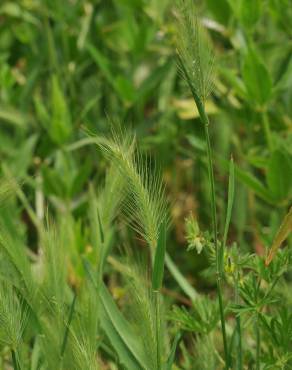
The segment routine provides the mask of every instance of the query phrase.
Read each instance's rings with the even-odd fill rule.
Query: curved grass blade
[[[243,169],[236,165],[234,165],[235,178],[252,190],[258,197],[262,199],[266,202],[270,204],[275,205],[276,201],[273,195],[265,185],[260,181],[251,173],[244,169]],[[217,153],[216,152],[216,157],[222,166],[222,168],[227,172],[229,168],[228,161],[223,158]]]
[[[68,315],[68,320],[65,331],[62,345],[61,350],[61,357],[63,357],[68,339],[69,331],[70,327],[73,317],[77,295],[75,291],[74,294],[72,302],[70,306],[69,317]]]
[[[166,253],[165,258],[165,263],[169,271],[178,284],[182,290],[193,302],[198,298],[198,294],[197,292],[191,285],[185,277],[184,277],[175,264],[172,260],[168,253]]]
[[[182,333],[179,331],[178,331],[174,339],[171,349],[166,365],[166,370],[172,370],[172,366],[175,360],[175,355],[177,346],[182,336]]]
[[[118,355],[120,362],[126,366],[126,368],[136,370],[147,369],[145,357],[139,338],[135,336],[131,327],[119,310],[103,282],[101,282],[98,287],[94,278],[94,274],[88,262],[84,259],[84,266],[89,278],[96,290],[101,302],[100,309],[101,321],[100,323],[101,327],[107,336]]]
[[[117,339],[120,345],[122,343],[124,348],[123,353],[119,353],[120,360],[123,361],[126,356],[128,362],[131,358],[132,366],[128,369],[146,369],[146,363],[145,358],[142,347],[138,339],[134,334],[131,327],[122,315],[118,309],[114,301],[104,284],[102,283],[100,287],[99,294],[102,304],[103,317],[106,319],[101,321],[101,326],[105,331],[111,326],[113,327],[117,335],[113,335],[113,331],[111,336],[109,338],[114,348],[116,348]],[[107,336],[110,333],[106,332]]]
[[[282,223],[275,237],[267,257],[265,261],[265,265],[268,266],[271,262],[275,255],[277,251],[280,247],[281,245],[291,232],[292,230],[292,207],[290,207],[290,209],[288,213],[284,218]]]
[[[223,241],[223,246],[226,246],[227,235],[228,233],[231,217],[232,210],[234,198],[234,162],[232,156],[230,160],[229,171],[229,176],[228,193],[228,197],[227,210],[225,223]]]
[[[111,321],[109,320],[105,310],[101,309],[100,312],[100,319],[102,324],[102,328],[106,334],[110,341],[119,359],[119,362],[124,365],[127,369],[140,370],[143,368],[139,364],[136,359],[132,354],[117,330],[115,328]]]
[[[232,210],[234,199],[234,162],[232,157],[231,156],[229,167],[229,176],[228,191],[228,195],[227,208],[225,224],[224,228],[223,241],[222,247],[220,249],[220,273],[223,274],[223,261],[225,246],[226,248],[227,236],[228,232],[231,218]]]

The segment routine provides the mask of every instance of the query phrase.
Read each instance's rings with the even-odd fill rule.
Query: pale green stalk
[[[160,334],[161,330],[160,319],[160,295],[159,291],[153,291],[154,300],[155,314],[155,320],[156,340],[156,347],[157,345],[156,352],[156,356],[157,356],[156,360],[157,366],[157,370],[161,370],[161,351]]]
[[[261,338],[260,337],[259,320],[259,315],[257,312],[256,319],[256,352],[256,370],[260,370],[260,342]]]
[[[164,221],[160,229],[159,236],[156,248],[153,270],[152,279],[152,288],[154,300],[155,314],[155,328],[156,332],[157,358],[156,363],[157,361],[157,370],[161,370],[161,335],[160,312],[160,290],[162,286],[163,277],[166,246],[166,224]]]
[[[259,312],[256,312],[255,332],[256,336],[256,370],[260,370],[260,346],[261,342],[260,331],[259,323],[260,319]],[[257,293],[257,297],[256,299],[258,304],[259,299],[259,296],[258,296],[261,283],[261,278],[259,275],[258,279],[256,291]]]
[[[242,340],[241,335],[242,337],[241,330],[241,319],[239,315],[237,315],[236,318],[237,338],[237,370],[241,370],[243,369],[242,356]],[[237,271],[235,281],[235,303],[238,304],[239,302],[239,285],[238,287],[239,281],[239,274]]]

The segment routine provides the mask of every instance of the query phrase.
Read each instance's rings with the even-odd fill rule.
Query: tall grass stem
[[[159,301],[160,295],[159,291],[153,291],[154,298],[155,314],[155,321],[156,341],[156,353],[157,357],[156,361],[157,365],[157,370],[161,370],[161,350],[160,331],[161,330],[160,323],[160,303]]]
[[[256,370],[260,370],[260,337],[259,320],[259,314],[257,314],[256,319]]]
[[[205,133],[206,145],[206,149],[208,164],[208,170],[209,178],[211,189],[211,204],[212,222],[214,242],[216,254],[216,274],[217,286],[219,309],[222,332],[223,343],[224,349],[226,369],[230,369],[229,362],[229,355],[225,323],[222,289],[222,267],[220,263],[220,255],[224,253],[219,250],[217,235],[217,220],[216,203],[215,186],[213,166],[212,157],[212,151],[209,130],[209,120],[207,115],[205,111],[204,105],[202,101],[198,95],[192,83],[189,75],[180,56],[178,55],[180,66],[188,84],[199,113],[200,119],[204,127]]]
[[[236,318],[237,341],[237,370],[241,370],[243,369],[242,356],[242,342],[241,323],[241,319],[239,315],[237,315]],[[238,304],[239,302],[239,285],[238,287],[239,281],[239,273],[237,272],[235,280],[235,303]]]
[[[162,286],[164,267],[166,248],[166,224],[165,219],[161,225],[155,254],[153,270],[152,277],[152,289],[154,301],[155,313],[155,323],[157,354],[157,369],[161,370],[161,335],[160,330],[161,332],[160,321],[160,290]]]

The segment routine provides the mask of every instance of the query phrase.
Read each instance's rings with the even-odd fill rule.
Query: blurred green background
[[[209,228],[210,219],[209,188],[203,129],[188,90],[177,69],[175,42],[176,27],[175,16],[175,0],[105,0],[101,1],[65,0],[27,0],[9,1],[1,0],[0,9],[0,173],[15,177],[22,185],[17,197],[10,199],[10,206],[0,210],[0,219],[11,233],[17,233],[33,254],[38,252],[37,222],[44,222],[47,212],[56,220],[68,211],[72,216],[77,249],[82,254],[86,249],[86,233],[89,183],[97,192],[103,183],[107,164],[88,137],[87,131],[102,136],[110,130],[109,119],[120,121],[123,127],[136,133],[141,150],[155,158],[161,167],[171,208],[171,226],[168,250],[184,274],[197,289],[208,289],[208,283],[198,274],[206,265],[205,258],[186,251],[184,219],[192,212],[203,230]],[[236,165],[236,193],[230,236],[230,241],[237,240],[241,248],[263,255],[291,202],[292,178],[292,123],[291,118],[292,104],[292,3],[288,0],[206,0],[196,2],[198,15],[209,36],[214,49],[216,77],[212,95],[207,102],[206,109],[210,117],[215,166],[216,186],[220,231],[223,227],[226,202],[229,157],[233,155]],[[118,228],[116,235],[121,244],[130,242],[126,232]],[[166,282],[171,288],[174,283],[170,280]]]

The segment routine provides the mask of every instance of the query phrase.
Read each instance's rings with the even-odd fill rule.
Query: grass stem
[[[164,266],[166,247],[166,223],[167,222],[163,221],[159,233],[159,237],[157,243],[155,255],[154,262],[152,277],[152,289],[154,302],[155,316],[156,345],[157,350],[156,351],[157,358],[156,360],[157,366],[157,370],[161,370],[161,338],[160,315],[160,291],[162,287],[163,276],[164,270]]]
[[[212,223],[214,242],[216,254],[216,273],[217,287],[219,308],[221,325],[225,358],[225,364],[227,370],[230,368],[229,363],[229,357],[225,322],[223,301],[222,288],[222,267],[220,261],[220,257],[224,253],[219,248],[217,236],[217,222],[216,201],[215,186],[213,166],[212,157],[212,151],[209,130],[209,120],[207,115],[205,111],[204,105],[201,99],[198,95],[192,83],[188,73],[180,56],[178,56],[181,69],[184,74],[190,89],[199,113],[200,119],[204,127],[205,132],[206,148],[207,157],[208,163],[208,170],[209,178],[211,189],[211,203]]]
[[[237,370],[242,370],[243,368],[242,357],[242,342],[241,323],[241,319],[239,315],[237,315],[236,317],[236,321],[237,341]],[[239,273],[237,272],[235,280],[235,303],[238,304],[239,302],[239,291],[238,287],[239,281]]]
[[[156,350],[157,360],[156,358],[157,366],[157,370],[161,370],[161,354],[160,327],[160,308],[159,295],[160,295],[159,291],[153,291],[154,296],[155,316],[155,322],[156,340],[156,344],[157,352]]]
[[[259,320],[259,314],[257,314],[256,321],[256,370],[260,370],[260,337]]]

